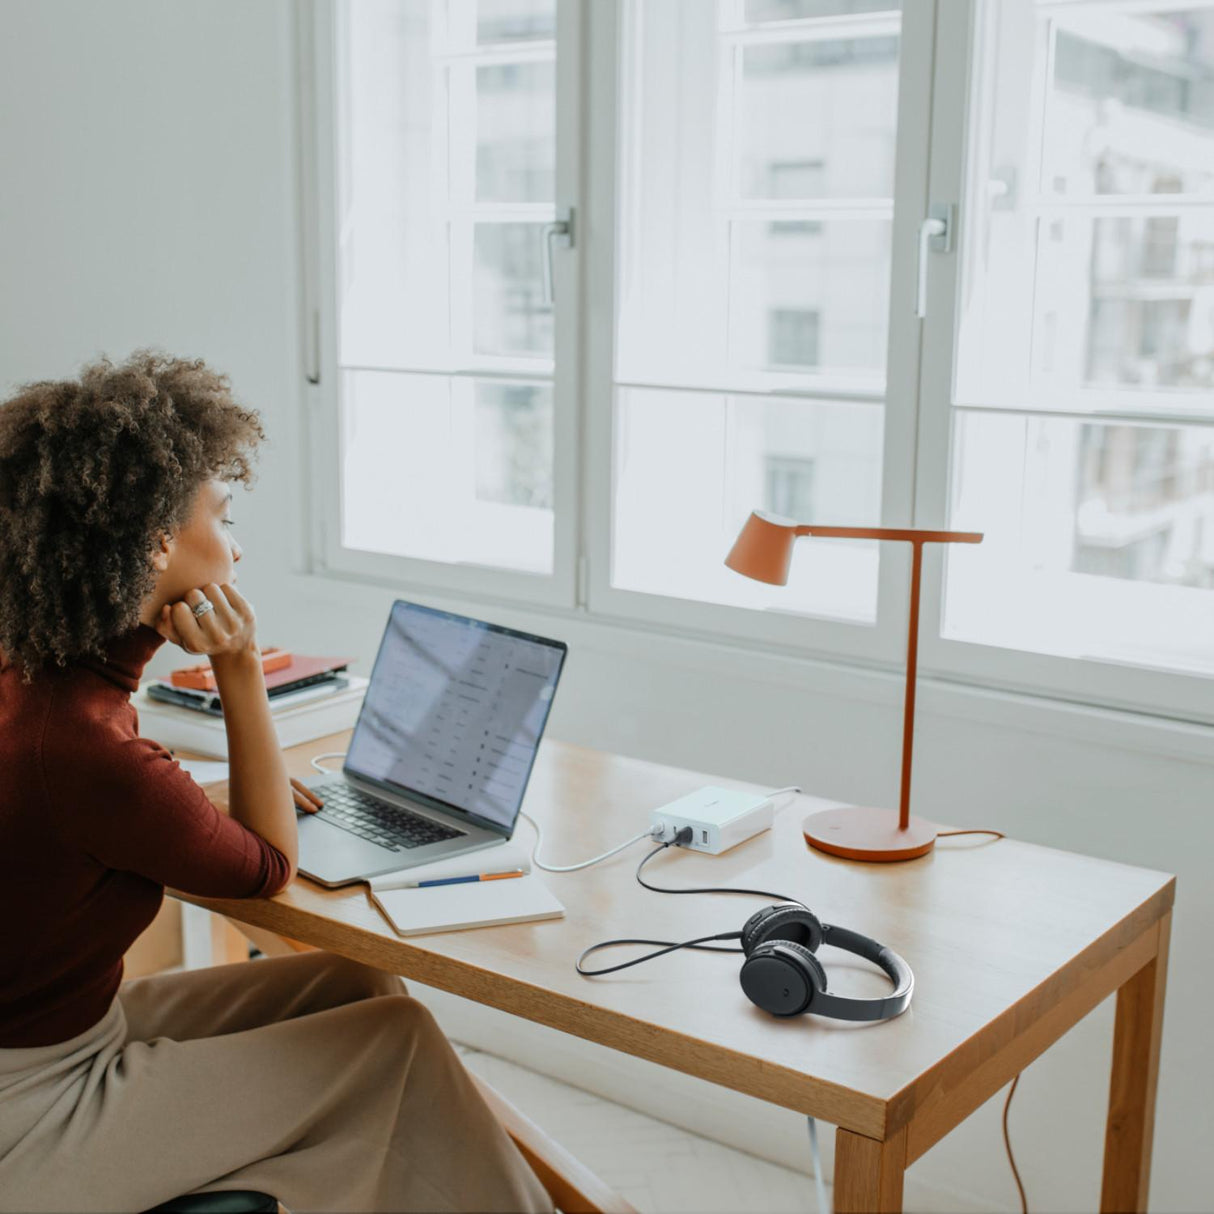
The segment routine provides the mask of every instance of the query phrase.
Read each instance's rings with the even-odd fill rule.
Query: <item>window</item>
[[[317,271],[312,289],[327,373],[314,391],[314,460],[341,473],[333,498],[318,504],[320,558],[331,572],[587,611],[596,616],[880,664],[900,660],[906,616],[906,553],[864,542],[804,542],[787,587],[764,587],[725,570],[723,558],[751,508],[821,523],[947,526],[984,531],[983,544],[926,554],[921,668],[950,677],[1213,722],[1214,620],[1214,0],[624,0],[316,0]],[[917,315],[920,222],[955,204],[950,249],[924,258],[925,318]]]
[[[971,227],[961,269],[963,282],[956,366],[950,520],[988,533],[981,547],[948,555],[943,637],[1034,654],[1110,662],[1157,671],[1214,674],[1214,550],[1209,539],[1214,525],[1214,296],[1214,17],[1213,4],[1002,2],[984,6],[974,107],[984,115],[969,144]]]
[[[523,592],[542,599],[554,567],[556,512],[553,386],[557,334],[545,245],[556,212],[556,0],[340,0],[331,11],[335,116],[331,151],[337,179],[333,221],[336,339],[340,531],[331,546],[340,567],[359,569],[356,561],[395,556],[426,580],[454,584],[476,567],[526,575]]]
[[[772,491],[773,459],[815,468],[817,520],[877,522],[881,512],[883,424],[901,19],[897,3],[709,3],[681,0],[659,5],[634,0],[621,6],[624,27],[616,146],[622,204],[617,219],[619,266],[614,407],[614,489],[608,589],[649,596],[630,610],[655,611],[651,596],[784,611],[869,623],[876,619],[878,551],[871,543],[836,543],[803,554],[789,587],[777,590],[744,581],[723,567],[722,559],[750,509],[759,507]],[[786,495],[797,504],[810,500],[807,491]],[[673,76],[681,88],[662,87]]]

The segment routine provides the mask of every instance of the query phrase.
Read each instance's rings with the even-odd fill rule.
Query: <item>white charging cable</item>
[[[542,831],[537,821],[528,814],[520,811],[520,816],[530,823],[536,832],[536,842],[532,856],[532,862],[540,869],[551,872],[569,872],[588,867],[609,858],[642,839],[657,837],[654,832],[661,831],[661,826],[655,826],[641,832],[605,853],[588,860],[570,865],[562,866],[550,865],[540,860],[538,854],[542,845]]]
[[[814,1175],[816,1206],[818,1214],[831,1214],[831,1209],[827,1202],[825,1184],[822,1169],[822,1162],[817,1133],[816,1120],[810,1115],[807,1119]]]
[[[323,774],[335,774],[333,769],[323,767],[318,760],[328,758],[344,758],[347,752],[327,752],[312,757],[310,761],[314,769]]]

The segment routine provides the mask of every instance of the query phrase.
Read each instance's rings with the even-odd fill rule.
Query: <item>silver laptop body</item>
[[[342,771],[306,781],[327,803],[317,815],[297,810],[300,873],[332,889],[455,855],[496,847],[511,838],[566,653],[565,644],[397,599],[393,606]],[[452,837],[412,845],[390,838],[400,809],[421,818]],[[372,802],[357,808],[375,821],[339,819],[351,797]]]

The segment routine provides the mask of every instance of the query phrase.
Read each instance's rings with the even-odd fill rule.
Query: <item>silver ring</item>
[[[214,610],[214,603],[205,598],[191,609],[196,618],[200,618],[208,612]]]

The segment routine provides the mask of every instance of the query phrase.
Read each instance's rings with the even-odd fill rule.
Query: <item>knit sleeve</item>
[[[43,775],[49,810],[61,834],[107,867],[134,873],[186,893],[219,898],[270,897],[284,889],[290,880],[290,863],[277,847],[219,810],[163,746],[149,739],[136,736],[107,739],[107,746],[75,746],[69,762],[54,762],[54,754],[43,752]]]

